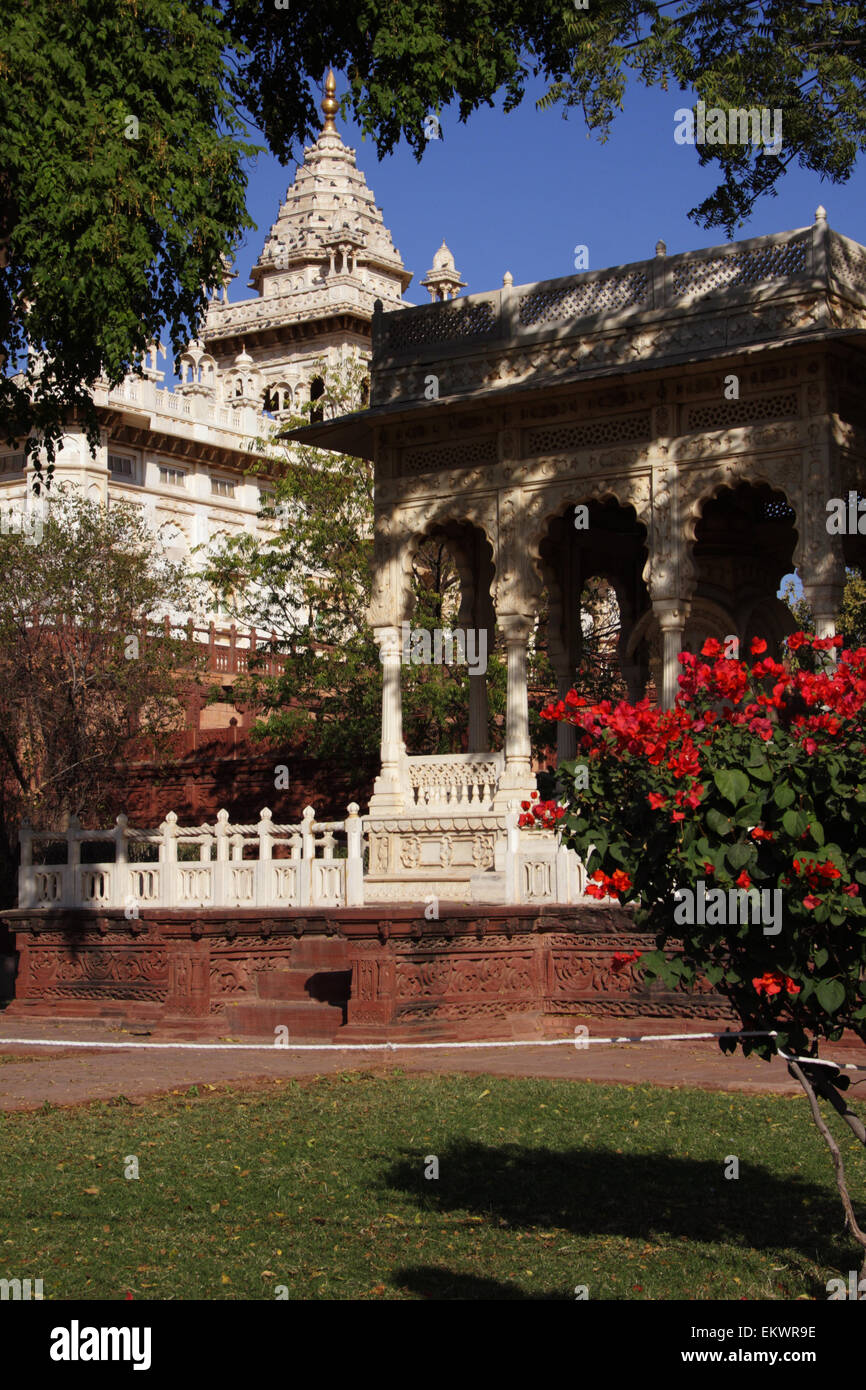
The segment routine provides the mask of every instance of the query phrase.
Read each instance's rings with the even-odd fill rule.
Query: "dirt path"
[[[602,1083],[684,1085],[743,1092],[797,1093],[800,1087],[789,1078],[784,1062],[722,1055],[716,1041],[651,1043],[627,1045],[594,1044],[579,1050],[572,1045],[552,1047],[529,1043],[517,1047],[383,1052],[301,1052],[270,1046],[260,1050],[209,1050],[207,1043],[192,1050],[164,1050],[112,1027],[91,1024],[24,1021],[0,1017],[0,1110],[36,1109],[46,1102],[59,1106],[124,1097],[131,1101],[200,1084],[250,1086],[256,1082],[357,1070],[400,1068],[408,1072],[460,1072],[589,1080]],[[716,1030],[717,1025],[651,1020],[593,1020],[589,1036],[681,1031],[690,1033]],[[68,1047],[70,1041],[108,1042],[143,1045],[109,1049]],[[56,1039],[56,1048],[6,1043],[10,1037]],[[866,1061],[860,1054],[836,1049],[825,1053],[849,1061]]]

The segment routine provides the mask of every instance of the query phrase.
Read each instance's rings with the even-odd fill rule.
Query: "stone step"
[[[260,971],[256,977],[256,990],[258,999],[302,1002],[315,1001],[336,1005],[345,1003],[349,996],[351,981],[351,971],[348,967],[344,970],[316,970],[311,972],[308,967]]]
[[[305,934],[294,943],[290,958],[290,966],[291,970],[307,968],[308,974],[323,970],[348,970],[348,942],[342,937],[314,934]]]
[[[343,1022],[343,1008],[309,1000],[304,1002],[256,1000],[238,1004],[227,1011],[226,1017],[232,1034],[273,1039],[279,1026],[288,1029],[288,1043],[333,1039]]]

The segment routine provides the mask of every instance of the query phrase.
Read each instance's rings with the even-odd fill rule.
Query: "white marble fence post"
[[[345,822],[347,842],[347,851],[345,893],[345,904],[350,907],[363,906],[364,900],[363,875],[363,847],[362,824],[358,803],[353,802],[348,805],[348,812]]]
[[[24,819],[19,829],[20,862],[18,878],[18,908],[27,908],[35,906],[35,877],[33,869],[32,858],[33,830],[29,820]]]
[[[112,890],[109,904],[116,907],[126,907],[128,900],[132,898],[128,860],[128,818],[123,812],[117,815],[113,834],[115,849],[115,866],[112,876]]]
[[[212,901],[214,905],[226,905],[230,871],[229,867],[230,841],[229,818],[227,810],[222,809],[217,813],[215,830],[216,844],[216,862],[212,865],[213,885]]]
[[[302,859],[299,868],[299,906],[313,906],[313,862],[315,858],[315,835],[314,831],[315,811],[311,806],[307,806],[302,813]]]
[[[511,802],[506,814],[505,877],[505,902],[517,904],[520,900],[520,889],[518,855],[520,846],[520,830],[518,826],[519,812]]]
[[[273,827],[272,814],[269,808],[263,808],[257,825],[258,843],[258,861],[256,867],[255,903],[259,907],[269,907],[275,905],[275,891],[273,879],[272,846]]]
[[[159,846],[160,880],[160,895],[161,905],[167,907],[175,906],[177,898],[177,814],[169,811],[160,826],[161,840]]]

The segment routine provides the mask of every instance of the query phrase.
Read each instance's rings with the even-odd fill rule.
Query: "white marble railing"
[[[25,823],[20,834],[19,907],[34,909],[85,908],[122,908],[128,918],[137,917],[141,908],[243,907],[262,908],[362,906],[363,902],[363,834],[357,803],[350,804],[346,821],[317,823],[313,809],[307,806],[300,825],[276,825],[266,809],[256,825],[230,825],[227,811],[219,811],[215,826],[179,828],[176,815],[170,812],[158,830],[131,830],[125,815],[118,816],[114,830],[98,831],[84,830],[73,816],[65,832],[34,832]],[[102,861],[82,863],[81,846],[86,843],[104,843],[111,852]],[[42,862],[41,847],[64,845],[62,862]]]
[[[500,752],[444,755],[405,755],[401,770],[404,796],[409,807],[456,810],[489,811],[504,767],[504,755]]]
[[[68,910],[121,911],[127,919],[137,919],[143,910],[339,908],[363,907],[367,899],[380,902],[373,880],[365,891],[365,835],[357,804],[351,803],[345,821],[319,823],[308,806],[299,824],[276,825],[267,809],[255,825],[230,824],[227,811],[219,811],[215,824],[181,828],[171,812],[157,829],[132,829],[122,814],[110,830],[85,830],[74,816],[64,831],[33,831],[25,822],[20,831],[19,910],[46,912]],[[508,810],[504,829],[501,814],[492,814],[492,802],[504,764],[501,752],[404,758],[407,812],[399,815],[397,836],[408,834],[414,814],[421,834],[430,834],[440,816],[451,839],[464,832],[471,842],[478,839],[478,822],[489,827],[490,861],[463,887],[472,889],[467,902],[577,902],[587,886],[585,870],[573,850],[563,847],[555,832],[520,830],[517,809]],[[417,864],[406,874],[405,902],[421,901]],[[448,893],[459,897],[457,880],[449,880]],[[461,813],[466,813],[467,832],[460,831]],[[429,873],[437,880],[439,858]]]
[[[513,344],[571,330],[571,325],[592,322],[600,329],[606,320],[630,311],[636,315],[654,311],[687,312],[708,296],[744,297],[781,281],[793,289],[802,286],[842,289],[859,303],[866,299],[866,254],[862,246],[830,230],[822,209],[813,226],[669,256],[661,243],[655,258],[530,284],[505,286],[500,290],[461,297],[451,301],[374,314],[372,331],[374,394],[376,375],[398,363],[429,358],[456,349],[481,351],[489,344]]]
[[[106,402],[126,402],[177,421],[203,424],[238,434],[265,437],[278,427],[273,418],[253,410],[254,427],[249,428],[244,410],[237,410],[218,402],[214,396],[190,395],[160,387],[148,379],[129,379],[115,386],[96,386],[95,395],[98,403],[101,395]]]

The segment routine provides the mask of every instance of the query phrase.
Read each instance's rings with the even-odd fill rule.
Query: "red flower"
[[[666,798],[662,795],[651,791],[648,795],[648,800],[651,807],[653,810],[662,809],[666,806],[667,802]]]
[[[812,910],[816,908],[820,905],[822,900],[813,894],[807,894],[803,900],[803,904],[808,910]]]
[[[760,655],[767,651],[767,643],[763,638],[754,637],[751,643],[750,650],[752,655]]]
[[[781,975],[778,971],[767,972],[761,977],[756,977],[752,979],[753,986],[758,993],[771,997],[784,991],[792,995],[800,992],[800,986],[796,985],[789,977]]]
[[[704,643],[701,649],[701,655],[708,657],[717,657],[721,656],[723,649],[722,645],[716,638],[708,638]]]
[[[736,880],[736,885],[740,888],[747,889],[751,887],[751,880],[747,872],[743,870]]]
[[[677,822],[681,821],[685,819],[685,813],[678,811],[674,811],[671,816],[671,822]]]
[[[772,841],[774,838],[774,834],[765,830],[762,826],[757,826],[752,829],[750,833],[753,839],[757,841],[763,840],[766,841]]]
[[[706,861],[703,865],[703,869],[706,875],[713,875],[715,871],[714,865]]]
[[[859,886],[855,883],[851,882],[843,891],[848,895],[853,897],[859,895]]]
[[[638,949],[630,953],[622,952],[615,953],[612,959],[611,966],[613,972],[619,974],[631,964],[640,959],[642,953]]]
[[[585,890],[585,895],[593,898],[600,899],[604,897],[618,896],[632,886],[631,878],[624,870],[615,870],[613,874],[609,876],[602,870],[596,870]]]
[[[684,796],[684,801],[691,809],[695,809],[700,805],[705,787],[701,784],[697,784]]]

